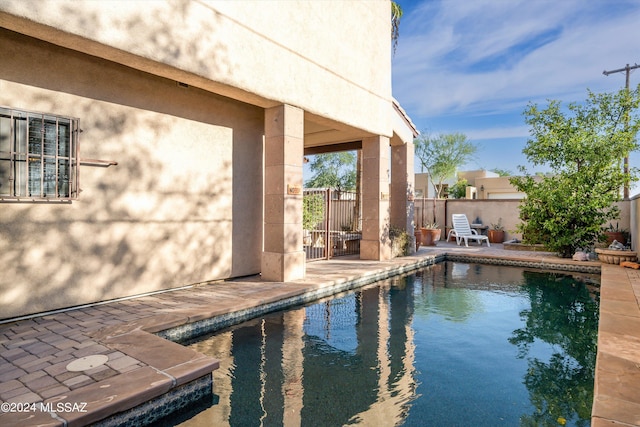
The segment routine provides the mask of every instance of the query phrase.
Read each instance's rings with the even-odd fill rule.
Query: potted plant
[[[414,231],[415,244],[415,248],[416,252],[418,251],[422,241],[422,233],[420,229],[418,228],[417,227]]]
[[[502,224],[502,218],[499,218],[498,223],[492,223],[488,231],[488,236],[490,243],[503,243],[505,234],[504,230],[504,226]]]
[[[606,242],[605,246],[609,247],[608,246],[612,244],[614,240],[615,240],[624,245],[627,243],[627,239],[628,231],[620,228],[618,222],[616,222],[615,228],[612,223],[609,223],[609,226],[603,229],[603,233],[606,237]]]
[[[440,239],[441,235],[441,230],[438,225],[439,224],[435,223],[429,223],[425,224],[421,229],[422,235],[422,246],[435,246]]]

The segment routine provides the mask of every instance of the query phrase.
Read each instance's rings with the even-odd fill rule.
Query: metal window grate
[[[0,107],[0,201],[11,200],[72,200],[77,198],[79,189],[78,180],[78,148],[79,120],[50,114],[45,114]]]

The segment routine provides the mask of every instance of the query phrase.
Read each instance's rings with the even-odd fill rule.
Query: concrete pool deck
[[[201,333],[211,327],[210,320],[257,315],[257,309],[272,310],[307,301],[419,268],[445,258],[498,264],[503,263],[547,269],[577,269],[600,270],[600,262],[578,262],[558,258],[549,253],[504,250],[502,245],[459,247],[453,243],[439,242],[437,247],[421,248],[416,255],[382,262],[343,258],[307,263],[307,275],[304,280],[293,282],[263,282],[257,277],[214,283],[57,312],[0,324],[0,425],[49,426],[86,425],[126,412],[131,420],[138,406],[171,393],[186,389],[218,367],[218,361],[163,338],[172,338]],[[640,425],[640,272],[602,264],[601,307],[592,426]]]

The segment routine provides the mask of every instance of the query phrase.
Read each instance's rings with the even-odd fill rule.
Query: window
[[[78,119],[18,110],[0,107],[0,200],[69,200],[76,199],[78,194]]]

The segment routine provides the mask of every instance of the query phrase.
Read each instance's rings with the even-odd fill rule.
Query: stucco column
[[[305,254],[303,250],[303,231],[302,222],[303,200],[302,188],[303,182],[303,146],[304,142],[303,123],[303,110],[289,105],[281,105],[265,110],[265,181],[264,246],[261,265],[262,279],[270,281],[289,281],[304,278],[305,272]]]
[[[415,192],[414,177],[414,146],[412,142],[391,146],[391,197],[390,217],[392,226],[406,230],[413,243],[411,246],[415,251],[414,222],[414,196]]]
[[[360,258],[372,260],[386,260],[391,258],[391,246],[389,236],[389,174],[389,138],[381,136],[362,139],[362,158],[363,162],[362,179],[362,236]]]

